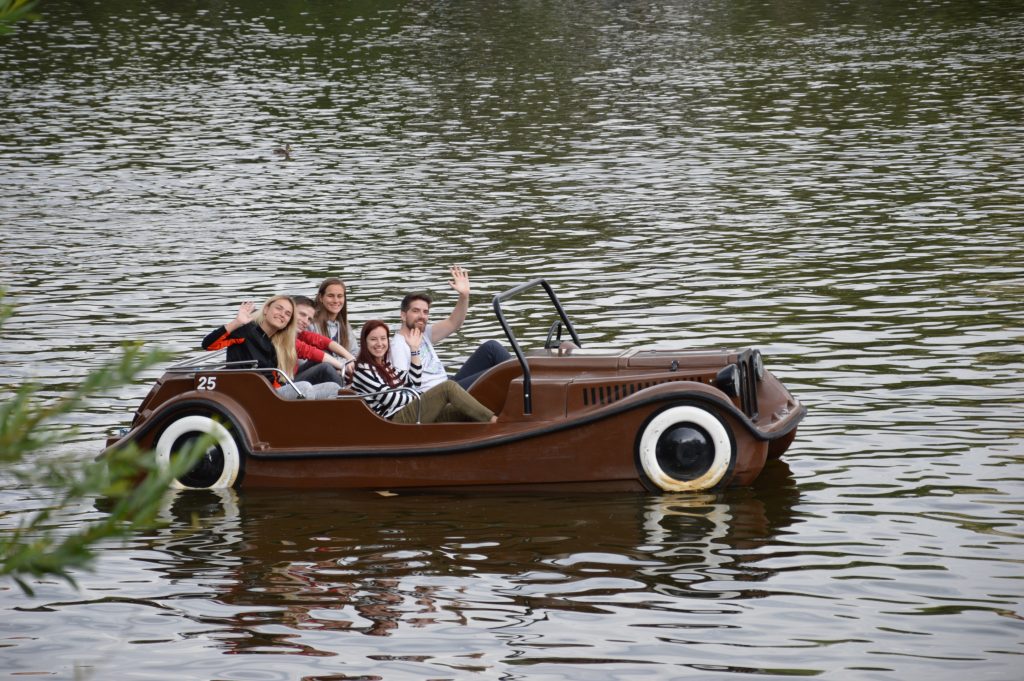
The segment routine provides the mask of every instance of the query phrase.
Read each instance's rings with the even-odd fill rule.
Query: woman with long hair
[[[493,412],[470,395],[456,381],[444,381],[422,394],[418,392],[421,377],[420,348],[422,341],[422,331],[418,329],[411,330],[408,341],[411,352],[410,369],[397,372],[388,359],[390,333],[387,325],[382,320],[370,320],[364,324],[360,336],[360,349],[356,361],[353,387],[358,393],[363,394],[369,406],[380,416],[399,423],[416,423],[418,415],[421,423],[448,422],[452,421],[495,422],[497,418]]]
[[[276,295],[268,300],[259,311],[254,313],[255,307],[251,301],[246,301],[241,304],[234,319],[212,331],[202,342],[202,348],[212,351],[226,348],[228,362],[254,361],[259,369],[277,369],[289,379],[294,378],[297,365],[296,339],[297,331],[297,320],[292,299],[286,295]],[[299,382],[294,384],[307,398],[323,398],[337,395],[339,385],[332,383],[311,384],[307,382]],[[276,371],[271,380],[275,388],[282,397],[289,399],[298,397],[294,385],[279,380]]]
[[[356,350],[354,334],[348,319],[347,290],[343,281],[335,276],[322,280],[314,300],[315,314],[307,329],[327,337],[339,344],[343,349],[342,356],[349,360],[354,360]]]
[[[346,385],[346,375],[350,380],[353,370],[352,360],[345,359],[346,354],[351,355],[336,342],[310,329],[315,312],[315,301],[305,296],[295,294],[292,298],[294,304],[298,327],[296,346],[299,363],[295,379],[317,383],[330,381],[342,386]]]

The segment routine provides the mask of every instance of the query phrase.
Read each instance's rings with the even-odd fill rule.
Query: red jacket
[[[301,331],[297,333],[296,342],[297,357],[301,360],[307,360],[317,363],[324,361],[325,352],[332,341],[326,336],[310,331]]]

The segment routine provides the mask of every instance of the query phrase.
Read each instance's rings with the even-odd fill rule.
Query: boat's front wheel
[[[240,469],[240,454],[236,441],[224,426],[208,416],[188,415],[175,420],[163,430],[156,443],[157,462],[167,468],[178,455],[189,450],[200,438],[207,437],[208,442],[195,465],[185,472],[178,475],[171,485],[177,489],[221,489],[233,487]]]
[[[724,482],[735,464],[735,445],[727,426],[717,415],[702,407],[694,405],[676,405],[658,412],[646,422],[637,441],[637,457],[644,475],[655,488],[665,491],[695,491],[711,489]]]

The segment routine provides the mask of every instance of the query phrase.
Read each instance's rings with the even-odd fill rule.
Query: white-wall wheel
[[[189,441],[207,434],[213,436],[213,442],[194,468],[171,482],[173,488],[180,489],[225,489],[233,486],[237,478],[241,465],[239,448],[234,438],[224,425],[207,416],[197,415],[189,415],[177,419],[164,429],[157,441],[155,449],[158,464],[165,468],[170,466],[172,454],[182,450]]]
[[[728,429],[720,419],[708,410],[694,405],[677,405],[659,412],[646,423],[638,441],[638,460],[643,473],[654,486],[663,491],[696,491],[712,489],[722,481],[731,469],[734,456],[734,445]]]

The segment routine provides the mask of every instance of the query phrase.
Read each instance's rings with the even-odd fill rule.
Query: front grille
[[[741,409],[750,419],[755,420],[758,415],[757,390],[757,382],[752,350],[742,353],[738,361],[738,365],[740,373],[740,393]]]

